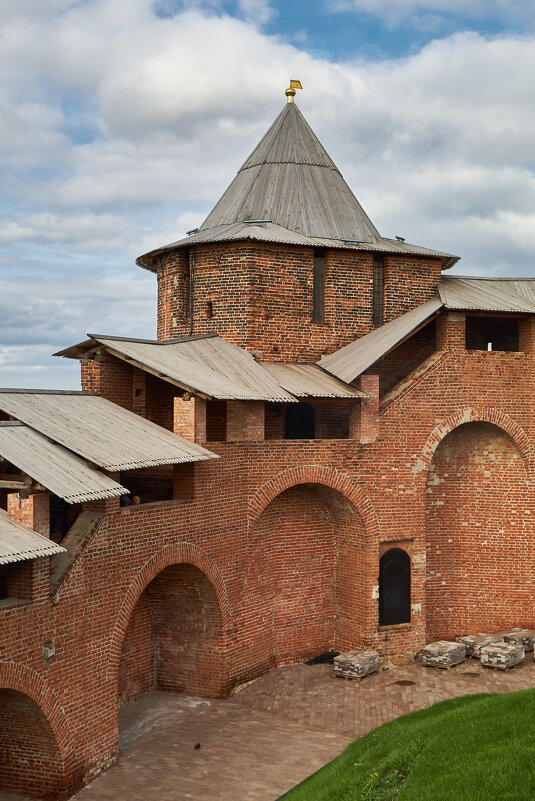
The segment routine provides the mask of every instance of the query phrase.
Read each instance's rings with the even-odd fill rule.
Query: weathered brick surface
[[[312,323],[314,249],[262,244],[226,243],[194,247],[193,333],[217,333],[236,344],[260,354],[264,360],[315,362],[322,354],[331,352],[373,329],[372,314],[373,254],[339,250],[327,250],[325,257],[325,322]],[[385,258],[385,322],[434,297],[442,266],[437,259],[393,256]],[[192,329],[190,315],[185,306],[185,250],[164,254],[158,267],[158,339],[189,336]]]
[[[90,778],[114,761],[117,751],[117,706],[154,686],[218,696],[273,666],[307,658],[329,648],[375,650],[384,655],[415,653],[431,640],[535,624],[532,450],[535,434],[532,328],[525,323],[519,332],[527,353],[464,351],[462,318],[449,316],[427,330],[361,380],[371,397],[357,418],[345,402],[314,402],[317,440],[283,440],[283,406],[278,417],[259,403],[182,401],[181,391],[114,358],[103,356],[82,365],[83,386],[192,439],[204,441],[221,459],[196,464],[194,469],[150,469],[120,476],[149,504],[120,509],[118,499],[85,505],[104,515],[51,596],[47,586],[49,559],[30,561],[32,577],[22,601],[0,603],[0,690],[19,693],[36,705],[25,731],[35,750],[54,750],[55,779],[43,770],[27,781],[47,792],[60,792]],[[274,247],[216,245],[195,253],[194,331],[214,331],[273,360],[311,360],[371,330],[371,259],[370,254],[326,253],[326,324],[311,324],[312,250]],[[377,594],[380,555],[391,547],[403,548],[411,558],[411,622],[379,627]],[[438,273],[434,260],[387,263],[386,319],[433,295]],[[189,334],[178,256],[169,253],[160,267],[159,337]],[[37,495],[18,509],[10,499],[10,513],[30,528],[44,526]],[[3,783],[15,782],[17,756],[3,758]],[[389,386],[404,378],[400,392],[382,402],[381,380]],[[408,370],[433,352],[423,367],[407,377]],[[43,644],[52,643],[56,654],[44,659]],[[164,482],[176,499],[160,500]],[[201,316],[209,299],[214,317]],[[0,714],[8,706],[7,695],[0,696]]]

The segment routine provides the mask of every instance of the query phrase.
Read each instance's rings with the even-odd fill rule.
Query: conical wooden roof
[[[336,166],[304,118],[295,103],[288,103],[253,152],[245,162],[235,178],[202,225],[200,231],[247,220],[266,220],[308,237],[361,240],[365,242],[376,242],[381,236],[355,197]]]

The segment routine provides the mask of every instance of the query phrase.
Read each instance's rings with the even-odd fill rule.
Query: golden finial
[[[296,89],[303,89],[301,82],[298,80],[290,79],[290,88],[286,89],[285,93],[287,97],[287,103],[294,103],[294,97],[296,93]]]

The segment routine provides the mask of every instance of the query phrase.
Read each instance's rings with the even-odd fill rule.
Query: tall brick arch
[[[0,662],[0,689],[14,690],[30,698],[40,709],[50,726],[62,760],[64,774],[67,779],[74,769],[76,762],[74,745],[68,721],[64,710],[51,688],[37,672],[29,667],[11,662]]]
[[[218,569],[211,559],[197,546],[188,542],[183,542],[166,547],[154,555],[140,570],[131,584],[121,604],[111,636],[107,677],[111,681],[116,681],[120,660],[123,640],[132,613],[141,595],[150,582],[165,568],[175,564],[190,564],[197,568],[204,574],[213,586],[218,601],[223,633],[229,628],[231,620],[231,609],[227,591],[222,577]]]
[[[486,422],[495,425],[507,434],[513,441],[523,459],[527,474],[530,475],[532,468],[532,457],[528,436],[519,424],[508,415],[496,409],[488,407],[480,408],[465,408],[448,417],[436,426],[430,435],[416,460],[414,468],[415,477],[425,481],[428,470],[437,447],[448,434],[461,425],[472,422]]]
[[[319,484],[337,491],[347,499],[356,509],[362,518],[367,536],[372,537],[377,536],[379,532],[379,522],[373,505],[365,493],[348,475],[333,469],[315,465],[302,465],[282,472],[261,486],[250,500],[248,506],[248,523],[250,529],[262,513],[273,500],[284,491],[300,484]]]

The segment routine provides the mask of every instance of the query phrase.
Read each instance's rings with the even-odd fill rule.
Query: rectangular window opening
[[[191,315],[191,275],[190,252],[187,248],[184,252],[183,285],[183,313],[184,319],[190,319]]]
[[[510,351],[515,352],[519,350],[519,318],[492,316],[466,316],[466,337],[465,346],[467,350],[499,351],[504,352]]]
[[[314,248],[314,255],[313,284],[313,309],[312,320],[316,323],[323,323],[325,319],[325,253],[324,249]]]
[[[378,326],[382,325],[384,320],[384,257],[375,255],[373,259],[373,325]]]
[[[206,439],[213,442],[226,441],[227,435],[227,405],[226,401],[206,401]]]

